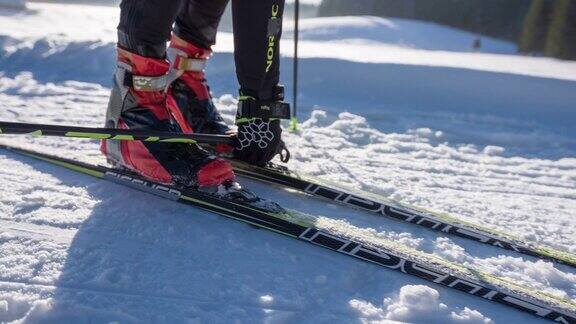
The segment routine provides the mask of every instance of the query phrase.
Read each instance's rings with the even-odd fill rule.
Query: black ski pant
[[[170,38],[173,25],[175,35],[199,47],[210,48],[215,42],[217,29],[222,15],[229,0],[121,0],[121,18],[118,28],[119,46],[143,56],[161,58],[165,57],[166,49],[166,41]],[[257,94],[261,98],[268,98],[279,82],[279,42],[282,31],[282,19],[284,7],[284,0],[232,0],[232,6],[236,71],[241,90],[253,94]]]

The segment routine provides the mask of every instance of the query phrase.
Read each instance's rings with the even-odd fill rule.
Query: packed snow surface
[[[486,38],[482,53],[468,49],[476,36],[431,24],[395,19],[342,17],[303,20],[300,131],[284,135],[293,155],[290,168],[344,185],[447,214],[564,251],[576,253],[576,131],[573,126],[576,116],[576,65],[572,62],[515,55],[513,45]],[[538,323],[539,319],[399,273],[389,271],[189,207],[101,181],[5,151],[0,151],[0,322],[223,322],[285,322]],[[117,8],[31,3],[25,12],[1,11],[0,24],[0,120],[86,126],[102,126],[114,62],[114,35],[118,12]],[[474,268],[567,300],[576,300],[576,270],[336,206],[241,178],[247,187],[290,208],[328,217],[323,221],[367,236],[384,238],[455,263]],[[208,72],[218,109],[231,124],[236,106],[231,34],[223,33]],[[0,142],[96,163],[103,163],[96,141],[5,136]],[[288,72],[290,57],[283,59],[284,71]],[[283,52],[290,56],[289,40]]]
[[[10,9],[17,10],[22,10],[26,8],[26,1],[24,0],[0,0],[0,8]]]

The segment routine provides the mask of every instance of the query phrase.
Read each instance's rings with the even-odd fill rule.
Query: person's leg
[[[204,72],[204,67],[207,60],[212,54],[211,47],[215,42],[218,25],[229,0],[188,0],[177,18],[173,37],[168,52],[168,56],[171,63],[171,79],[174,79],[169,90],[167,101],[167,106],[184,131],[189,132],[223,134],[228,132],[229,128],[214,106]]]
[[[279,62],[280,58],[279,51],[279,43],[282,32],[282,20],[284,8],[284,0],[233,0],[232,6],[233,10],[234,43],[235,47],[235,56],[237,75],[242,92],[261,99],[271,99],[274,95],[275,89],[279,82]]]
[[[170,38],[173,24],[183,5],[183,0],[122,0],[120,5],[121,9],[120,22],[118,26],[118,42],[119,46],[133,53],[146,57],[165,58],[166,47],[166,43]]]
[[[176,19],[176,23],[174,33],[180,38],[199,47],[206,49],[210,49],[215,44],[216,40],[217,29],[221,19],[229,0],[188,0],[184,6]]]
[[[166,95],[165,90],[168,85],[167,73],[170,65],[166,59],[166,42],[170,36],[172,23],[179,9],[178,1],[146,0],[123,0],[121,6],[121,19],[119,27],[118,54],[118,67],[115,75],[106,118],[106,127],[126,129],[134,129],[173,132],[182,132],[181,128],[175,123],[166,105]],[[151,142],[103,140],[101,149],[111,163],[127,168],[157,181],[188,186],[214,186],[233,179],[234,175],[228,162],[213,157],[196,145]]]
[[[240,84],[240,100],[236,118],[239,143],[234,152],[236,157],[252,164],[265,165],[277,155],[281,155],[283,161],[289,160],[289,154],[281,138],[282,130],[280,124],[280,119],[288,119],[290,114],[289,105],[283,102],[284,96],[283,87],[279,85],[280,74],[279,53],[279,44],[282,32],[282,19],[284,7],[284,0],[233,0],[233,21],[236,69],[238,80]]]

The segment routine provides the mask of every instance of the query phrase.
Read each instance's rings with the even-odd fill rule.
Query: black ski
[[[380,216],[387,217],[417,225],[433,230],[531,256],[564,264],[576,268],[576,255],[523,241],[510,235],[481,227],[475,224],[465,223],[453,217],[442,215],[405,205],[366,193],[355,193],[340,189],[332,185],[328,185],[317,179],[300,175],[286,168],[272,164],[265,168],[256,167],[235,161],[235,169],[238,174],[250,178],[298,190],[302,192],[340,204],[364,210]],[[133,141],[135,140],[161,142],[180,142],[210,144],[226,143],[233,144],[235,139],[230,136],[203,134],[185,134],[130,130],[21,123],[0,121],[0,134],[15,134],[37,136],[58,136],[72,138],[108,139]]]
[[[289,220],[291,215],[267,212],[235,202],[221,199],[198,191],[174,187],[154,182],[135,175],[125,173],[102,166],[98,166],[28,150],[1,145],[0,148],[67,168],[71,170],[130,187],[181,203],[197,207],[262,228],[268,229],[284,235],[387,268],[399,271],[432,282],[520,310],[542,318],[562,323],[576,324],[576,305],[535,291],[530,292],[523,288],[487,275],[478,273],[475,278],[452,271],[449,263],[438,265],[435,259],[427,263],[417,257],[412,258],[404,252],[399,252],[377,248],[322,230],[302,221],[294,222]]]
[[[239,175],[256,180],[297,190],[310,195],[343,205],[366,211],[378,215],[421,226],[433,230],[497,247],[526,255],[567,265],[576,268],[576,255],[546,247],[534,245],[503,233],[498,233],[474,224],[464,223],[452,217],[437,214],[413,207],[409,207],[392,201],[388,201],[384,198],[365,193],[354,193],[329,185],[323,184],[320,180],[305,176],[289,170],[288,168],[270,163],[266,168],[254,166],[238,161],[233,161],[235,172]]]

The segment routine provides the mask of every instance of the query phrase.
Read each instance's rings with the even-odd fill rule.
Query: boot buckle
[[[196,72],[203,72],[205,68],[206,64],[206,59],[192,58],[181,56],[177,56],[174,65],[177,70]]]

